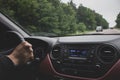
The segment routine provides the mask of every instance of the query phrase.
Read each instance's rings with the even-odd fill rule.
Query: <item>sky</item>
[[[117,16],[120,12],[120,0],[73,0],[73,1],[76,5],[77,7],[81,4],[84,6],[96,11],[98,13],[102,15],[103,15],[103,16],[108,22],[110,27],[112,27],[116,25],[115,19],[116,21]],[[66,3],[72,0],[60,0],[65,3]]]

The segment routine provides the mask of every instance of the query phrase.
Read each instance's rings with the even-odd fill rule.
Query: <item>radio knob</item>
[[[102,67],[98,64],[96,64],[96,68],[98,69]]]
[[[93,58],[95,56],[91,55],[90,54],[90,58]]]
[[[59,61],[55,61],[59,64],[62,62]]]

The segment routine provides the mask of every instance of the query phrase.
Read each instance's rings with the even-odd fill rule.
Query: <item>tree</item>
[[[77,19],[78,23],[82,23],[81,22],[85,24],[86,25],[86,29],[89,30],[95,30],[96,26],[103,26],[104,29],[106,29],[110,26],[107,25],[109,25],[107,21],[102,17],[103,16],[99,14],[95,12],[95,11],[83,6],[81,3],[79,7],[78,6],[77,15]]]
[[[53,3],[51,3],[46,0],[38,0],[39,5],[38,14],[39,12],[38,26],[36,26],[40,28],[38,29],[43,32],[47,32],[52,33],[53,30],[51,29],[54,29],[57,25],[58,19],[53,12],[55,7],[51,4]]]
[[[96,26],[95,16],[92,10],[86,7],[85,7],[81,4],[78,9],[77,12],[77,19],[78,23],[82,22],[83,23],[86,25],[88,30],[94,30]]]
[[[59,28],[61,31],[63,36],[64,33],[64,35],[67,34],[71,33],[75,33],[77,28],[76,25],[76,17],[75,19],[76,14],[72,6],[68,4],[67,6],[65,3],[61,3],[61,11],[57,14],[59,14]]]
[[[86,25],[83,23],[79,23],[78,26],[78,31],[84,32],[85,30],[86,32]]]
[[[37,28],[35,28],[34,29],[35,30],[31,30],[28,28],[34,23],[34,25],[35,25],[37,21],[37,17],[40,15],[37,13],[36,12],[39,6],[37,5],[39,5],[36,0],[15,0],[17,1],[11,0],[0,0],[0,8],[1,8],[3,12],[8,13],[6,14],[13,18],[18,22],[24,26],[26,28],[30,30],[31,31],[37,31]],[[32,28],[31,29],[33,29],[33,28],[34,27],[36,26],[34,26],[32,26]]]
[[[120,12],[117,16],[116,23],[117,23],[116,26],[118,28],[120,28]]]
[[[97,24],[97,26],[101,26],[105,29],[107,29],[109,26],[108,22],[103,18],[103,16],[95,12],[94,11],[95,15],[95,19]]]
[[[70,3],[67,4],[70,4],[72,8],[76,11],[77,10],[76,6],[77,5],[73,3],[73,0],[71,0]]]
[[[103,18],[102,21],[101,27],[102,25],[104,29],[108,29],[109,28],[109,24],[106,20],[106,19]]]

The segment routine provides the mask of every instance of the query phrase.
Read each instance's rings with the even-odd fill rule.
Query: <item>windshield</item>
[[[10,17],[11,18],[16,22],[21,25],[24,29],[32,35],[43,36],[62,36],[88,34],[119,34],[120,32],[120,4],[119,6],[120,0],[0,0],[0,10]]]

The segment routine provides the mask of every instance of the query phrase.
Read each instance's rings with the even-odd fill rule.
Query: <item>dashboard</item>
[[[120,74],[119,69],[120,71],[120,59],[119,61],[120,55],[120,36],[118,35],[82,35],[80,36],[61,37],[50,38],[48,37],[36,37],[34,36],[26,37],[25,40],[32,44],[34,55],[34,61],[30,63],[26,66],[24,66],[24,70],[25,69],[21,75],[34,75],[35,78],[37,74],[38,75],[40,76],[44,74],[45,76],[42,77],[48,76],[52,76],[52,79],[61,80],[59,79],[68,80],[111,80],[116,79],[114,80],[120,79],[119,74]],[[13,42],[13,40],[11,36],[8,43],[11,42],[13,43],[13,46],[16,42],[14,41],[19,41],[15,38]],[[8,48],[9,50],[9,45]],[[11,37],[11,41],[10,39]],[[28,72],[29,70],[29,74]]]
[[[120,76],[115,75],[112,75],[116,73],[117,72],[113,71],[115,69],[114,67],[118,67],[118,65],[120,53],[119,54],[120,46],[119,48],[120,36],[118,35],[85,35],[81,36],[65,37],[53,38],[48,40],[44,39],[46,41],[52,41],[47,43],[51,43],[50,48],[51,46],[51,50],[48,53],[46,57],[42,62],[40,68],[42,69],[43,73],[47,74],[51,74],[55,76],[59,76],[65,78],[71,79],[84,80],[95,80],[93,79],[102,80],[109,80],[114,79]],[[113,76],[106,77],[109,75],[111,75]],[[115,68],[117,69],[119,70],[119,68]]]
[[[58,80],[62,80],[60,79],[67,80],[114,80],[112,79],[119,80],[120,78],[119,76],[120,72],[120,59],[119,61],[120,55],[120,36],[118,35],[83,35],[79,36],[61,37],[50,38],[48,37],[36,37],[34,36],[26,37],[25,40],[32,44],[34,55],[34,61],[23,67],[24,68],[21,73],[22,73],[21,76],[28,75],[30,75],[35,78],[37,74],[38,75],[40,76],[43,75],[42,78],[42,79],[46,77],[44,76],[48,76],[53,77],[50,79]],[[19,40],[16,40],[16,38],[13,40],[11,36],[11,41],[9,38],[9,42],[13,41],[13,45],[11,45],[12,47],[16,43],[18,42],[14,42]],[[9,45],[8,48],[9,50]],[[45,79],[46,80],[49,78]]]
[[[52,63],[56,71],[60,73],[69,75],[76,76],[92,78],[100,77],[104,75],[111,67],[117,59],[118,53],[114,47],[110,45],[104,44],[105,45],[95,44],[59,44],[61,45],[56,45],[54,48],[52,53],[51,56]]]

